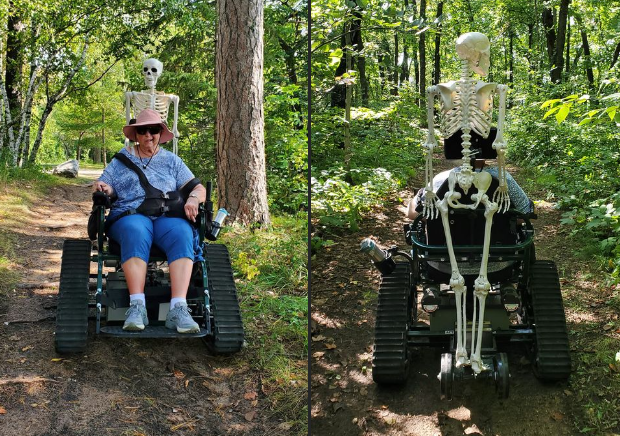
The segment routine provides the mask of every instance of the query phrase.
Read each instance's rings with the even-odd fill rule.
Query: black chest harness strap
[[[197,178],[192,179],[181,188],[181,190],[171,191],[165,193],[151,185],[141,169],[125,155],[119,152],[112,156],[122,162],[125,166],[133,171],[137,174],[141,185],[145,192],[145,199],[137,209],[131,209],[122,213],[111,220],[106,220],[106,229],[119,219],[125,216],[138,213],[147,216],[153,216],[158,217],[164,214],[170,217],[186,218],[184,207],[186,201],[189,195],[196,186],[200,184],[200,180]]]

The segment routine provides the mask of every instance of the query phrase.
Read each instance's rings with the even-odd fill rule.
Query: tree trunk
[[[384,60],[384,55],[380,54],[378,54],[377,58],[378,64],[379,84],[380,92],[384,91],[383,90],[383,86],[386,80],[386,75],[385,68],[383,64]]]
[[[76,151],[76,159],[79,163],[81,160],[82,155],[81,150],[81,145],[82,139],[84,135],[84,132],[80,132],[80,134],[77,142]]]
[[[344,138],[344,165],[347,175],[350,171],[350,161],[352,156],[350,128],[351,118],[352,83],[347,82],[346,84],[345,111]],[[345,56],[347,69],[350,70],[352,66],[351,53],[348,49]],[[346,42],[347,46],[351,46],[351,33],[346,33]]]
[[[419,44],[419,56],[420,58],[419,63],[420,67],[419,78],[419,91],[421,96],[420,107],[425,106],[426,102],[425,102],[426,78],[426,66],[425,43],[425,38],[426,32],[422,32],[420,35]],[[426,14],[426,0],[420,0],[420,18],[422,22],[422,25],[424,25]]]
[[[566,45],[565,66],[565,70],[568,77],[568,73],[570,73],[570,51],[571,31],[571,27],[570,20],[568,20],[567,25],[567,32]]]
[[[531,24],[526,25],[528,26],[528,51],[526,55],[526,59],[528,60],[528,64],[530,69],[535,69],[535,64],[532,60],[532,54],[534,47],[534,24],[529,23]]]
[[[336,83],[331,92],[331,107],[345,108],[346,92],[346,86],[338,79],[336,79]],[[350,31],[349,27],[346,22],[343,26],[343,33],[341,37],[341,48],[343,52],[343,56],[341,57],[340,62],[335,72],[335,77],[337,78],[342,77],[347,70],[346,65],[346,58],[344,54],[347,50],[345,35]]]
[[[54,103],[48,100],[40,119],[36,137],[31,151],[29,155],[27,160],[29,164],[35,164],[37,154],[42,141],[42,137],[46,122],[53,108]]]
[[[7,24],[6,47],[6,63],[5,84],[13,122],[16,122],[22,109],[22,96],[20,91],[24,64],[24,25],[21,21],[21,17],[16,13],[15,8],[14,1],[9,0],[9,15]]]
[[[514,33],[511,28],[509,35],[509,86],[512,87],[514,83]]]
[[[278,37],[280,47],[281,47],[285,54],[285,61],[289,82],[294,85],[297,85],[298,81],[296,70],[296,49],[292,46],[288,44],[285,40],[280,37]],[[298,117],[299,122],[295,126],[296,130],[300,130],[304,128],[302,108],[298,102],[292,105],[293,111],[299,114]]]
[[[413,51],[412,55],[414,68],[414,74],[415,86],[419,88],[419,81],[420,73],[419,75],[418,46],[417,42],[414,37],[413,42]],[[416,0],[412,0],[412,9],[414,13],[413,17],[414,21],[416,19],[417,5]]]
[[[568,17],[568,7],[571,0],[561,0],[560,9],[558,17],[557,34],[556,44],[554,54],[554,66],[551,72],[551,79],[553,83],[557,83],[561,82],[564,59],[564,47],[566,38],[566,34]]]
[[[620,41],[616,46],[615,50],[614,51],[609,69],[612,69],[617,61],[619,56],[620,56]]]
[[[443,1],[440,1],[437,6],[437,12],[436,16],[438,24],[437,27],[437,31],[435,37],[434,67],[434,71],[433,82],[434,85],[439,84],[441,79],[440,64],[440,51],[441,29],[441,23],[440,18],[443,13]]]
[[[39,77],[37,77],[39,69],[33,62],[31,68],[29,84],[22,112],[22,119],[16,145],[17,148],[16,165],[20,167],[22,166],[27,156],[30,140],[30,129],[33,101],[40,83]]]
[[[216,74],[218,98],[216,128],[217,136],[218,190],[218,205],[230,213],[229,222],[238,222],[246,225],[251,224],[268,225],[270,221],[267,199],[265,151],[264,140],[263,85],[263,0],[218,0],[217,5],[218,16],[217,39]]]
[[[398,69],[399,47],[398,33],[395,29],[394,38],[394,54],[393,61],[392,80],[391,95],[398,95],[398,86],[399,76]]]
[[[410,75],[409,64],[408,41],[408,37],[407,33],[403,33],[402,46],[403,60],[401,66],[400,80],[401,84],[404,83],[408,83]],[[409,4],[408,0],[404,0],[404,12],[408,11]]]
[[[361,90],[362,106],[368,107],[369,103],[369,84],[366,75],[366,70],[365,57],[363,53],[364,45],[362,35],[362,14],[360,8],[355,8],[352,13],[355,18],[352,22],[352,32],[351,39],[354,49],[357,53],[356,55],[359,81]]]
[[[588,40],[587,35],[585,30],[582,25],[581,30],[581,36],[582,40],[583,52],[585,59],[585,64],[586,74],[590,89],[594,88],[594,78],[590,53],[590,49]]]
[[[554,66],[554,52],[556,44],[556,38],[554,22],[554,13],[552,8],[544,7],[542,14],[542,22],[545,32],[547,44],[547,52],[550,66]]]

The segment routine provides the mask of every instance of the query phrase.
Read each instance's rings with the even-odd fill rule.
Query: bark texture
[[[229,222],[238,222],[245,225],[251,224],[268,225],[270,221],[267,199],[264,132],[263,90],[263,0],[220,0],[217,5],[218,17],[216,64],[217,104],[217,119],[216,124],[218,171],[218,204],[230,213]]]
[[[555,61],[555,65],[551,72],[551,78],[552,82],[557,83],[561,82],[562,78],[562,73],[564,66],[564,51],[567,29],[568,11],[570,0],[561,0],[560,9],[558,17],[556,46],[554,51]]]

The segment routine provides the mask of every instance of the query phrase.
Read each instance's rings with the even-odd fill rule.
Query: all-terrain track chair
[[[494,218],[489,255],[488,277],[492,287],[486,301],[481,351],[484,369],[476,374],[469,365],[457,365],[455,360],[457,340],[457,307],[455,294],[450,288],[450,266],[441,218],[425,220],[421,215],[405,227],[405,238],[410,249],[402,252],[395,247],[382,251],[370,238],[362,241],[362,250],[368,252],[382,275],[377,305],[373,359],[373,380],[380,384],[405,384],[412,363],[409,347],[433,346],[443,349],[439,374],[441,398],[451,399],[454,380],[473,378],[492,378],[500,398],[506,398],[509,392],[510,376],[506,352],[515,344],[525,343],[530,351],[535,375],[542,380],[563,380],[569,376],[571,367],[567,331],[558,274],[554,262],[536,260],[533,239],[534,231],[529,216],[511,210]],[[456,210],[451,212],[450,223],[454,249],[467,289],[466,349],[470,350],[472,333],[471,312],[474,306],[474,285],[483,250],[484,208],[473,210]]]
[[[129,304],[129,294],[120,262],[120,247],[116,242],[107,238],[104,229],[105,210],[110,207],[110,200],[104,192],[93,193],[93,210],[89,224],[90,240],[72,239],[64,241],[62,258],[55,335],[55,346],[58,354],[85,352],[87,345],[89,317],[94,309],[96,335],[138,338],[203,338],[211,350],[219,354],[235,353],[242,348],[244,341],[242,321],[228,250],[224,245],[207,243],[205,238],[215,241],[224,217],[217,217],[213,220],[213,205],[210,200],[212,184],[207,182],[207,202],[200,205],[197,224],[204,260],[195,262],[187,295],[187,302],[193,318],[200,326],[200,332],[193,334],[181,334],[165,328],[164,323],[170,302],[170,282],[165,255],[155,245],[151,250],[145,288],[147,313],[150,323],[142,332],[123,331],[122,327]],[[96,273],[91,273],[91,262],[96,265]]]

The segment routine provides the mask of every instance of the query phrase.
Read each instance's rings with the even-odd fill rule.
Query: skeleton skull
[[[159,77],[163,71],[163,65],[158,59],[151,58],[144,61],[143,66],[142,72],[145,80],[146,87],[151,88],[155,88],[157,81]]]
[[[456,50],[460,59],[468,61],[470,69],[482,76],[487,76],[490,63],[490,44],[489,40],[484,34],[477,32],[471,32],[461,35],[456,42]]]

